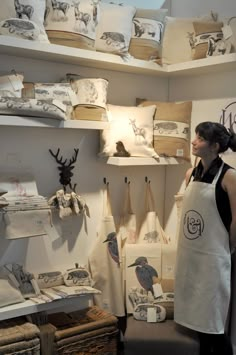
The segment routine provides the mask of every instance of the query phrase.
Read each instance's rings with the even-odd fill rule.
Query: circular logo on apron
[[[183,231],[186,238],[191,240],[199,238],[201,236],[204,229],[204,222],[202,217],[197,211],[193,210],[190,210],[186,212],[184,218]]]

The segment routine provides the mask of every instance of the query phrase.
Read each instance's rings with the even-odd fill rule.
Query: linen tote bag
[[[168,243],[168,239],[163,230],[160,224],[160,222],[155,210],[155,204],[150,182],[147,182],[146,186],[145,207],[146,213],[140,227],[137,242],[142,244],[145,243]]]
[[[117,235],[117,239],[120,258],[120,263],[122,272],[123,288],[123,292],[125,298],[125,278],[126,280],[125,273],[125,245],[128,244],[135,244],[137,239],[137,227],[136,216],[133,211],[132,208],[130,194],[130,183],[127,183],[126,187],[127,186],[125,194],[123,210],[121,215],[119,229]]]
[[[111,210],[110,199],[109,186],[107,183],[104,193],[103,203],[104,203],[102,220],[101,221],[94,246],[89,256],[88,260],[91,276],[94,282],[93,287],[101,291],[101,295],[95,295],[94,298],[95,304],[99,306],[100,308],[105,309],[117,316],[125,316],[122,286],[122,276],[118,249],[116,228]]]

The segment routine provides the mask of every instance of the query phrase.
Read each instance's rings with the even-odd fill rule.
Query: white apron
[[[223,163],[211,184],[200,182],[190,182],[185,192],[182,209],[182,215],[180,223],[180,232],[177,256],[175,287],[175,314],[174,318],[177,323],[200,332],[217,334],[224,333],[230,298],[230,287],[231,261],[229,245],[229,235],[218,213],[215,197],[215,186],[222,170]]]

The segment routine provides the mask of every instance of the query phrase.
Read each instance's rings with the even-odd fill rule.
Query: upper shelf
[[[124,72],[167,77],[190,75],[198,75],[211,72],[228,71],[236,70],[236,53],[233,53],[222,56],[218,56],[165,66],[161,66],[153,62],[135,59],[133,58],[125,62],[120,56],[116,55],[75,48],[52,44],[35,42],[6,36],[0,36],[0,53],[10,55],[42,60],[58,62],[73,64],[77,64],[83,66]]]
[[[108,128],[109,124],[107,121],[99,121],[77,120],[70,120],[64,121],[53,119],[33,117],[11,116],[0,115],[0,126],[33,127],[61,128],[82,129],[89,129],[102,130]]]
[[[158,161],[157,159],[150,157],[108,157],[106,163],[110,165],[123,166],[128,166],[149,165],[173,165],[180,164],[186,162],[182,159],[178,159],[173,157],[160,157]]]

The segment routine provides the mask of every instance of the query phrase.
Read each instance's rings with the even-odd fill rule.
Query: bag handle
[[[103,217],[107,216],[111,216],[112,214],[111,203],[110,199],[110,195],[109,182],[106,182],[106,187],[103,191]]]
[[[146,211],[148,212],[153,211],[155,211],[155,203],[153,193],[151,187],[151,182],[149,181],[147,181],[146,186],[145,204]]]

